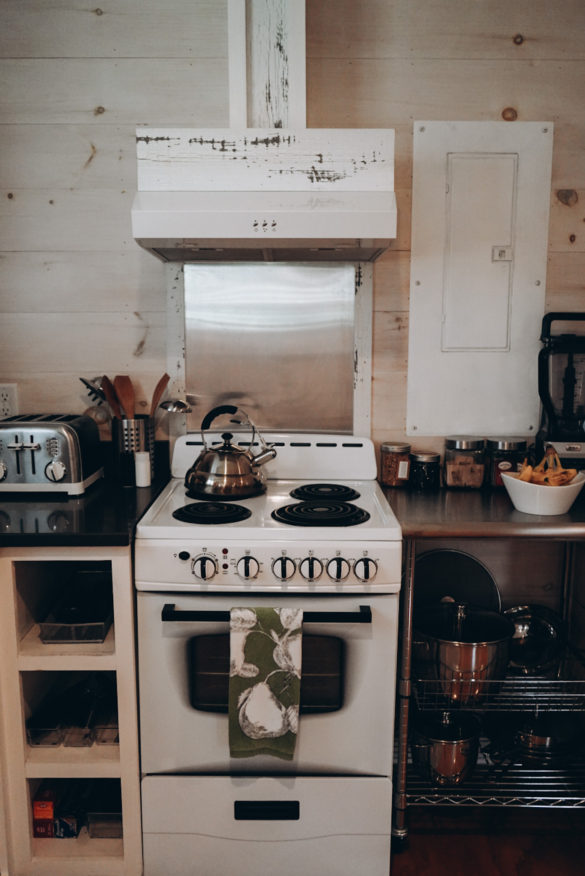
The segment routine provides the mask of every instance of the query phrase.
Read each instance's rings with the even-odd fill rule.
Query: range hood
[[[212,129],[137,129],[138,189],[132,208],[132,230],[136,242],[164,261],[374,261],[389,245],[396,234],[396,203],[394,191],[394,130],[369,129]]]

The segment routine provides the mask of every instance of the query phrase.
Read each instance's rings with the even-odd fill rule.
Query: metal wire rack
[[[462,708],[478,711],[534,711],[537,706],[540,711],[585,711],[585,680],[564,680],[541,678],[508,677],[502,680],[458,683],[418,679],[414,681],[413,689],[416,706],[420,710],[432,710]],[[463,696],[463,701],[451,698],[450,694]],[[474,696],[470,696],[472,689]]]
[[[481,751],[477,765],[470,779],[458,786],[436,786],[418,774],[409,759],[407,778],[407,805],[459,806],[557,808],[585,808],[585,756],[581,754],[556,764],[536,763],[531,764],[512,757],[494,761],[486,751]]]

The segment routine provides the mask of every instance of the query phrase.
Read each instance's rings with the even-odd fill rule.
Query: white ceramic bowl
[[[515,475],[502,473],[502,480],[512,502],[517,510],[526,513],[540,515],[559,515],[568,512],[585,483],[585,472],[579,472],[569,484],[558,486],[541,485],[519,480]]]

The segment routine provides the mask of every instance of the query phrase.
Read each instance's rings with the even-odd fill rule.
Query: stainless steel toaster
[[[85,415],[59,414],[22,414],[0,420],[0,492],[31,492],[83,494],[87,487],[103,476],[103,465],[98,426],[91,418]]]

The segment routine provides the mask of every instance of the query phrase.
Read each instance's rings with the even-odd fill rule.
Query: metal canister
[[[512,473],[519,470],[527,454],[527,440],[522,438],[487,438],[487,483],[491,486],[497,488],[503,487],[501,473]]]

